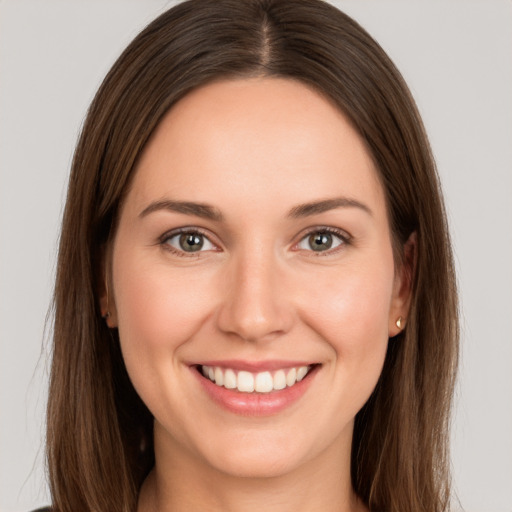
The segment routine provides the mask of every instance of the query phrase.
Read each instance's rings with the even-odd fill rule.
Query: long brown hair
[[[411,307],[405,330],[390,341],[383,372],[374,393],[356,417],[352,453],[352,482],[356,493],[373,511],[404,512],[440,512],[449,508],[448,422],[458,354],[457,300],[451,248],[435,164],[419,114],[403,78],[378,44],[354,21],[334,7],[319,0],[190,0],[174,7],[152,22],[124,51],[105,78],[89,110],[73,160],[60,243],[54,303],[55,314],[53,355],[47,422],[47,445],[50,482],[54,509],[59,512],[93,511],[135,511],[139,486],[154,464],[151,415],[135,392],[125,370],[116,330],[109,330],[101,317],[98,298],[103,288],[105,252],[115,232],[119,211],[144,146],[166,112],[189,91],[215,79],[255,76],[286,77],[307,83],[335,103],[350,119],[363,138],[375,162],[386,194],[396,259],[401,259],[403,246],[413,231],[417,237],[417,258]]]

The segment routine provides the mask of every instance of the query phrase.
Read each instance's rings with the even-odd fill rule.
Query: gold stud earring
[[[403,327],[403,323],[402,323],[403,321],[401,315],[396,321],[396,326],[400,329],[404,328]]]

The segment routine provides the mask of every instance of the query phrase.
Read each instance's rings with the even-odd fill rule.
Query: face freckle
[[[272,476],[294,471],[305,463],[349,453],[354,416],[367,400],[380,375],[392,326],[405,304],[399,277],[395,272],[384,194],[371,158],[357,132],[333,104],[302,83],[284,79],[264,78],[215,82],[191,92],[170,110],[145,148],[124,205],[112,250],[112,321],[118,326],[124,361],[133,384],[155,418],[155,442],[174,456],[217,471],[244,476]],[[306,377],[280,390],[252,393],[226,387],[233,375],[265,387],[303,367]]]

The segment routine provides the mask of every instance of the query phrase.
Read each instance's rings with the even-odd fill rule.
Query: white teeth
[[[294,385],[296,381],[296,373],[297,373],[295,368],[291,368],[287,374],[286,377],[286,383],[288,387],[289,387]]]
[[[295,367],[287,369],[281,369],[274,372],[266,371],[253,374],[247,371],[236,371],[232,369],[224,369],[220,367],[215,367],[203,365],[201,368],[201,374],[219,386],[228,389],[236,389],[240,392],[250,393],[254,392],[263,393],[269,393],[275,390],[281,390],[294,385],[304,379],[311,367],[307,366]]]
[[[297,371],[297,377],[296,375],[297,381],[301,381],[306,375],[308,371],[308,368],[305,366],[301,366],[303,367],[299,367]]]
[[[233,389],[237,388],[237,377],[234,371],[230,369],[227,369],[224,375],[224,387],[228,389]]]
[[[214,372],[215,382],[218,386],[222,386],[224,382],[224,377],[221,368],[217,367]]]
[[[238,391],[245,392],[250,392],[254,391],[254,379],[253,375],[249,372],[243,371],[238,372],[237,385]]]
[[[286,386],[286,376],[284,370],[278,370],[275,374],[273,380],[273,388],[276,390],[280,390],[285,388]]]
[[[273,380],[272,375],[268,372],[261,372],[256,375],[254,388],[256,392],[267,393],[273,390]]]

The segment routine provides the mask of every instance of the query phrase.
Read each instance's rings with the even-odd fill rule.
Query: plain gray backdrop
[[[457,262],[462,312],[462,357],[452,435],[455,488],[466,512],[512,512],[512,2],[508,0],[444,0],[428,1],[349,0],[334,2],[368,29],[392,57],[412,89],[429,132],[444,188]],[[43,348],[45,317],[50,302],[59,226],[72,152],[86,109],[98,85],[118,54],[145,24],[173,3],[162,0],[52,1],[0,0],[0,462],[0,512],[26,511],[49,502],[44,469],[44,413],[49,355]]]

